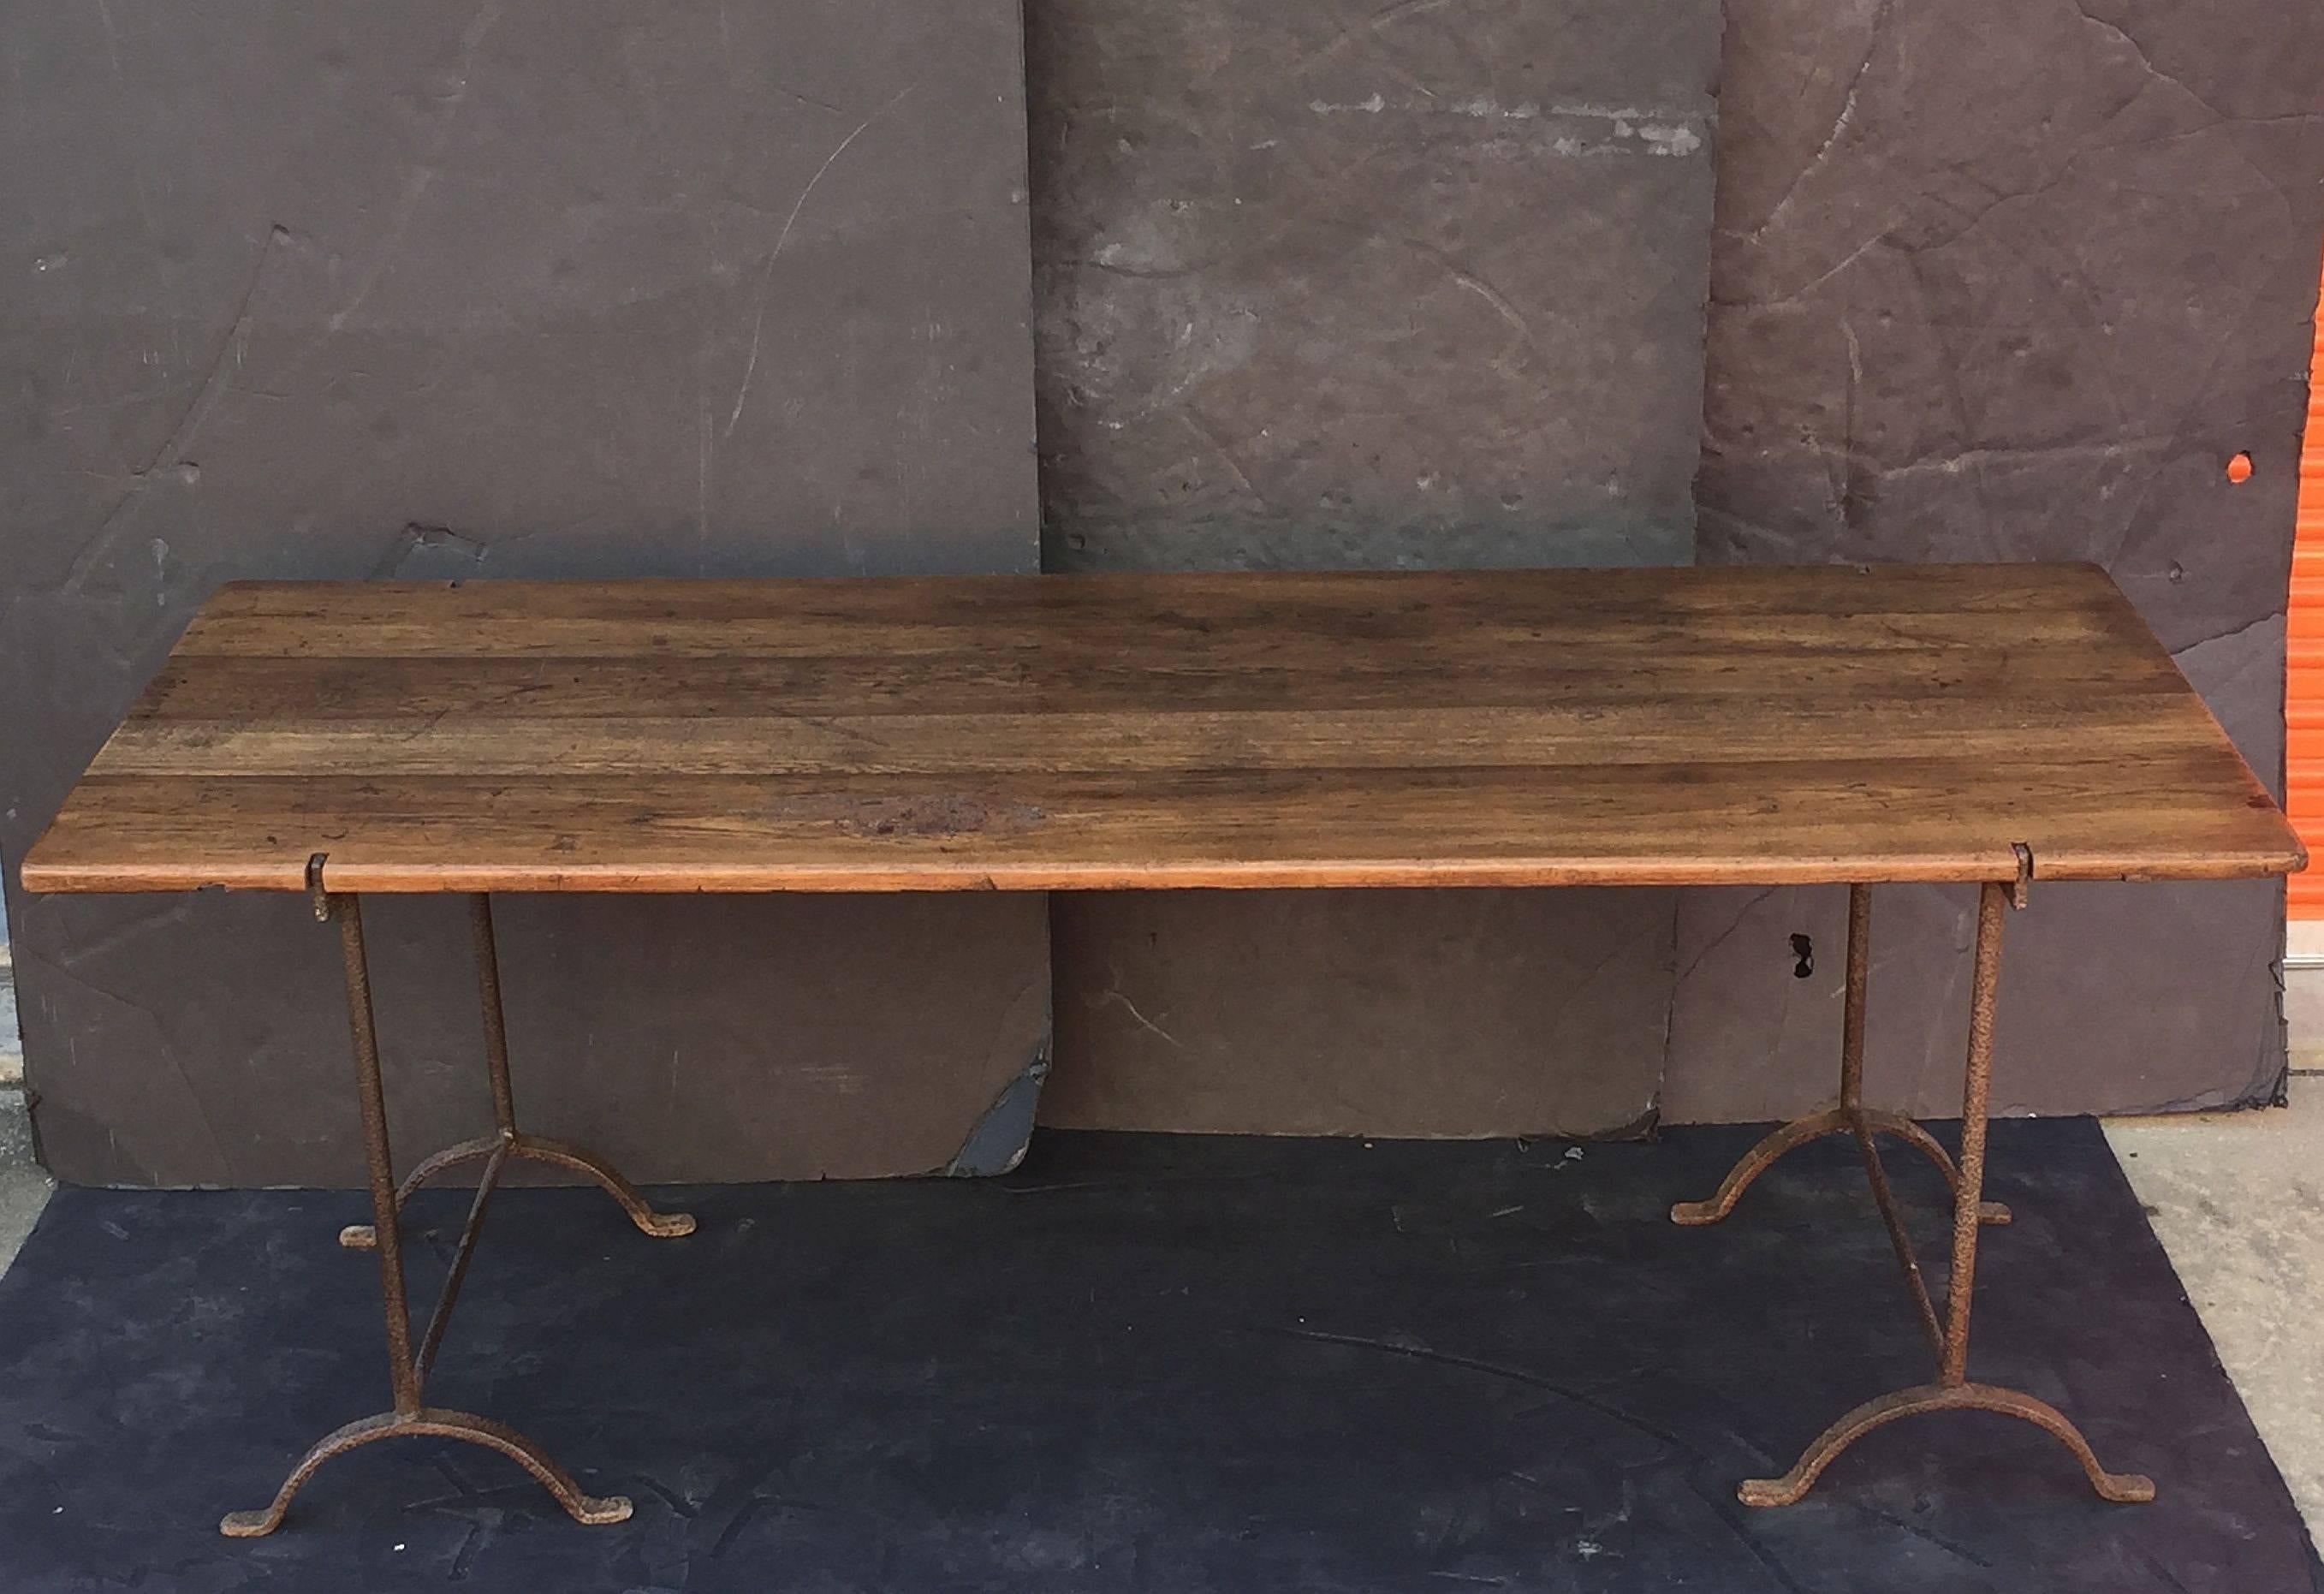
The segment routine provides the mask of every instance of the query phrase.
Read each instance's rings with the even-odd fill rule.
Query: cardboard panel
[[[1720,22],[1714,0],[1640,7],[1609,0],[1387,6],[1312,0],[1258,8],[1207,0],[1158,7],[1044,0],[1028,9],[1045,562],[1052,569],[1687,563],[1692,554]],[[1641,1118],[1660,1068],[1673,893],[1429,898],[1354,894],[1300,904],[1227,895],[1060,900],[1056,912],[1061,1046],[1047,1119],[1091,1126],[1426,1134],[1618,1130]],[[1139,1019],[1168,1011],[1167,1039]]]
[[[10,367],[0,417],[0,853],[18,857],[204,594],[234,576],[715,575],[1032,568],[1037,557],[1020,32],[1008,0],[819,0],[772,8],[552,5],[7,5],[14,157],[0,178],[0,342]],[[549,1127],[584,1127],[654,1177],[894,1173],[1006,1163],[1030,1118],[1026,1076],[1046,1057],[1045,919],[1038,899],[945,903],[526,904],[503,926],[520,1081]],[[160,1184],[326,1182],[360,1175],[335,956],[294,900],[30,900],[12,899],[29,1073],[45,1156],[66,1180]],[[377,913],[391,1083],[409,1151],[475,1126],[477,1045],[461,915],[445,902]]]
[[[1669,894],[1655,890],[1193,891],[1054,897],[1058,1066],[1041,1106],[1044,1123],[1239,1133],[1468,1137],[1642,1130],[1652,1122],[1671,969]]]
[[[2282,772],[2282,629],[2310,328],[2324,226],[2324,19],[2254,0],[2072,8],[1955,0],[1915,6],[1738,0],[1729,8],[1701,503],[1705,560],[2092,558],[2111,568],[2265,779]],[[2269,885],[2037,888],[2005,952],[1997,1106],[2089,1112],[2270,1100],[2281,1090],[2280,888]],[[1772,1118],[1830,1092],[1837,1062],[1840,898],[1699,892],[1683,906],[1665,1109],[1677,1119]],[[1968,907],[1955,895],[1895,891],[1877,906],[1869,1080],[1885,1102],[1919,1111],[1957,1110]],[[1825,979],[1794,982],[1786,939],[1801,930],[1828,950]],[[2240,484],[2225,469],[2240,450],[2256,467]]]

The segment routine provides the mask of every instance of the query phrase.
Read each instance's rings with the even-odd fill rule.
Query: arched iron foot
[[[397,1187],[395,1200],[399,1211],[426,1182],[443,1171],[464,1163],[488,1157],[503,1144],[503,1137],[495,1134],[460,1143],[435,1153],[415,1166]],[[347,1248],[370,1249],[376,1244],[375,1231],[373,1224],[355,1224],[344,1227],[337,1239]]]
[[[693,1233],[696,1226],[694,1216],[683,1212],[658,1213],[633,1185],[597,1155],[563,1142],[527,1134],[518,1136],[517,1154],[557,1166],[588,1175],[617,1201],[639,1230],[654,1238],[678,1238]]]
[[[1794,1120],[1773,1130],[1737,1161],[1711,1199],[1675,1202],[1669,1212],[1673,1222],[1686,1226],[1704,1226],[1724,1220],[1755,1180],[1789,1150],[1827,1135],[1853,1131],[1849,1108],[1834,1107]],[[1895,1135],[1925,1154],[1957,1193],[1960,1175],[1950,1156],[1923,1127],[1903,1115],[1873,1109],[1853,1109],[1868,1131]],[[1979,1222],[2002,1225],[2011,1221],[2007,1206],[1998,1202],[1979,1202]]]
[[[292,1497],[323,1463],[375,1440],[406,1435],[457,1438],[494,1450],[517,1461],[544,1485],[572,1517],[586,1525],[619,1523],[632,1516],[632,1503],[624,1496],[595,1497],[583,1492],[568,1473],[523,1434],[490,1418],[443,1408],[422,1407],[410,1414],[381,1414],[347,1424],[317,1442],[287,1478],[271,1504],[265,1509],[232,1511],[220,1521],[220,1532],[226,1536],[254,1537],[267,1535],[281,1524]]]
[[[614,1197],[639,1230],[654,1238],[678,1238],[692,1233],[697,1225],[691,1214],[656,1212],[634,1186],[596,1155],[565,1143],[518,1131],[506,1139],[510,1156],[549,1163],[586,1175]],[[412,1169],[397,1189],[398,1211],[419,1188],[436,1175],[463,1163],[489,1156],[504,1143],[498,1134],[464,1142],[434,1154]],[[376,1232],[373,1224],[351,1224],[341,1230],[338,1243],[350,1248],[369,1249],[376,1245]]]
[[[1670,1210],[1673,1222],[1686,1226],[1702,1226],[1725,1219],[1751,1184],[1786,1152],[1801,1145],[1849,1128],[1842,1110],[1833,1107],[1781,1125],[1752,1147],[1729,1170],[1712,1196],[1705,1200],[1678,1202]]]
[[[2141,1504],[2155,1497],[2155,1485],[2146,1475],[2106,1471],[2080,1430],[2056,1408],[2029,1394],[2001,1387],[1963,1382],[1958,1385],[1930,1384],[1902,1389],[1858,1405],[1833,1423],[1809,1445],[1794,1469],[1780,1478],[1747,1479],[1738,1486],[1738,1497],[1748,1506],[1771,1506],[1794,1504],[1809,1491],[1825,1468],[1855,1440],[1891,1421],[1921,1413],[1953,1409],[1985,1410],[2017,1417],[2044,1429],[2070,1451],[2082,1467],[2095,1492],[2107,1501]]]

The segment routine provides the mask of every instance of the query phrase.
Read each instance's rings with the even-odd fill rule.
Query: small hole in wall
[[[2250,454],[2238,451],[2227,461],[2225,472],[2227,480],[2232,484],[2240,484],[2249,479],[2253,474],[2254,467]]]
[[[1794,934],[1790,936],[1791,950],[1795,960],[1794,977],[1800,979],[1811,978],[1813,972],[1813,949],[1811,937],[1804,934]]]

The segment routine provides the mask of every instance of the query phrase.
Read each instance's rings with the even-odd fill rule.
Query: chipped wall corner
[[[1054,1033],[1046,1029],[1021,1072],[1005,1084],[940,1174],[949,1177],[979,1177],[1006,1174],[1017,1168],[1026,1156],[1043,1084],[1050,1073]]]

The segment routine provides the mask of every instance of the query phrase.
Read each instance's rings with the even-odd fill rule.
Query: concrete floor
[[[5,945],[0,944],[0,1088],[18,1087],[23,1083],[23,1066],[12,962]]]
[[[2300,1073],[2290,1081],[2291,1106],[2282,1110],[2110,1120],[2107,1134],[2171,1259],[2315,1537],[2324,1542],[2324,1337],[2317,1326],[2324,1321],[2324,1074]]]
[[[0,1271],[12,1260],[47,1200],[52,1184],[33,1160],[30,1129],[21,1089],[0,1089]]]
[[[22,1085],[22,1059],[11,965],[5,941],[5,914],[0,914],[0,1271],[11,1262],[46,1201],[51,1184],[34,1160]]]

